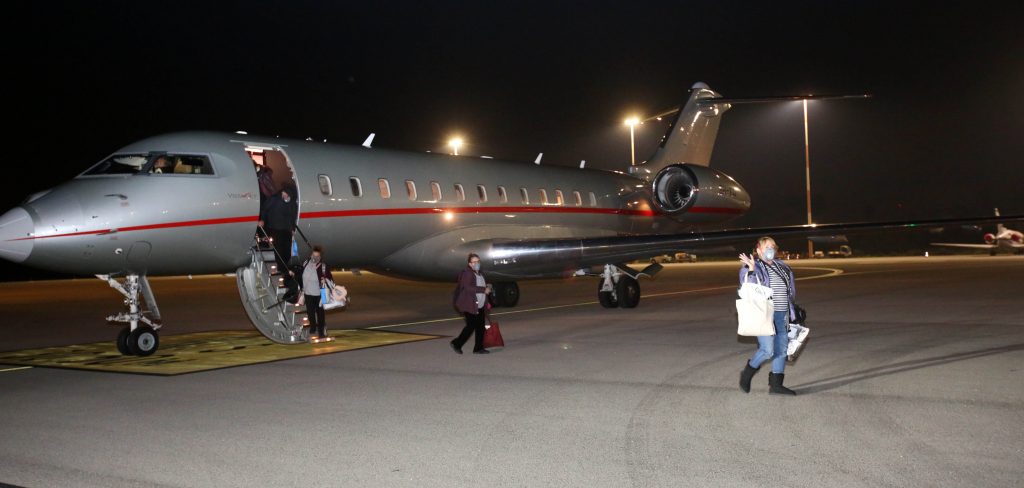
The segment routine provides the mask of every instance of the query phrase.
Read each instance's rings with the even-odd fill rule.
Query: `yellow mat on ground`
[[[0,364],[77,369],[110,372],[161,375],[176,375],[347,351],[434,339],[442,336],[355,329],[330,331],[333,341],[316,344],[283,345],[272,342],[255,331],[220,331],[161,336],[158,350],[150,356],[142,357],[120,355],[113,341],[97,343],[0,352]]]

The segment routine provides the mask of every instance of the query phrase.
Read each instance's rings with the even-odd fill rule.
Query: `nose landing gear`
[[[106,317],[107,322],[128,323],[119,333],[116,342],[117,350],[125,355],[147,356],[152,354],[159,348],[159,337],[157,332],[162,326],[160,322],[160,313],[148,281],[144,275],[130,274],[126,276],[123,284],[109,275],[95,275],[100,279],[107,282],[110,286],[125,296],[124,302],[129,311]],[[140,290],[146,305],[147,311],[141,311],[139,300]]]

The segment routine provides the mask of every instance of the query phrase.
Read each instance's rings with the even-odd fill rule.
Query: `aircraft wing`
[[[997,245],[985,244],[956,243],[929,243],[933,246],[954,247],[959,248],[982,249],[992,249],[998,247]]]
[[[551,267],[554,263],[562,264],[567,270],[643,259],[673,252],[698,250],[731,244],[751,246],[758,237],[767,235],[776,239],[806,237],[824,235],[866,233],[884,231],[902,231],[941,226],[969,224],[986,224],[1024,219],[1024,215],[1009,217],[992,217],[891,222],[874,222],[823,224],[740,229],[660,235],[617,236],[611,237],[520,240],[495,241],[490,243],[490,256],[494,263],[493,270],[498,271],[507,263],[525,271],[534,267],[538,270]]]

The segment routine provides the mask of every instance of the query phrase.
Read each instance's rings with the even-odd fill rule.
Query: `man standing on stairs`
[[[268,199],[260,214],[260,224],[272,239],[279,270],[283,273],[288,271],[288,265],[291,255],[293,236],[298,217],[297,192],[293,185],[285,184],[279,192]]]

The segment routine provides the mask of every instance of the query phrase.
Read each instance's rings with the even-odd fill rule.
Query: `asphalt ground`
[[[1019,486],[1024,476],[1024,310],[1020,289],[1024,257],[963,257],[795,261],[799,302],[808,310],[811,335],[801,357],[787,368],[786,385],[798,391],[796,398],[767,395],[767,371],[758,372],[750,395],[738,390],[738,373],[756,345],[735,335],[733,304],[737,263],[669,265],[656,279],[642,281],[644,297],[636,310],[602,309],[596,303],[594,279],[523,282],[520,306],[497,311],[507,347],[489,355],[453,354],[444,338],[169,377],[44,368],[0,368],[0,482],[23,486],[931,486]],[[118,330],[102,319],[120,309],[120,296],[98,280],[0,284],[0,351],[112,340]],[[358,328],[453,336],[462,328],[448,306],[452,285],[409,282],[365,274],[338,276],[353,294],[349,311],[328,313],[329,329]],[[153,279],[166,325],[161,334],[249,329],[231,277]]]

